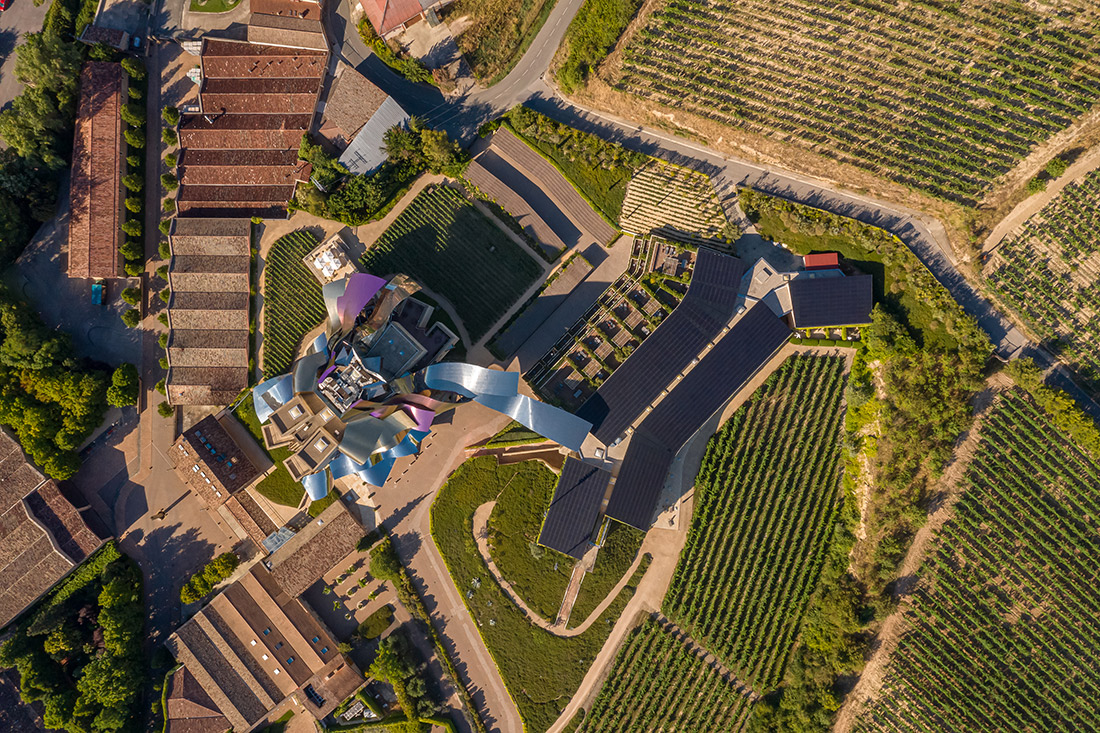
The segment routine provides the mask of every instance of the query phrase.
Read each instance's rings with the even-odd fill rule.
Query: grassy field
[[[972,206],[1038,145],[1083,116],[1100,98],[1100,17],[1088,0],[1065,0],[1056,10],[999,0],[894,4],[871,0],[822,3],[817,0],[747,0],[743,1],[670,0],[650,16],[624,49],[622,68],[615,83],[620,90],[675,109],[678,114],[689,112],[743,131],[779,138],[862,168],[934,196]]]
[[[573,628],[583,623],[628,571],[636,556],[644,539],[645,534],[634,528],[616,521],[612,521],[603,545],[599,550],[593,570],[585,575],[570,615],[569,627]]]
[[[577,731],[581,733],[617,733],[623,731],[663,730],[670,731],[731,731],[740,729],[749,712],[749,701],[698,655],[653,619],[647,618],[624,642],[605,683]]]
[[[1021,231],[1006,238],[984,268],[985,276],[996,292],[1049,348],[1068,360],[1094,394],[1100,394],[1100,321],[1095,317],[1100,308],[1100,189],[1100,171],[1092,171],[1080,182],[1069,185],[1049,204],[1029,219]]]
[[[537,544],[543,517],[549,506],[558,476],[538,462],[523,463],[524,470],[515,473],[502,490],[488,521],[488,539],[491,555],[503,577],[512,585],[513,589],[535,613],[552,622],[556,617],[575,562],[573,558]]]
[[[774,689],[782,678],[786,660],[798,634],[803,613],[818,576],[838,504],[840,443],[845,365],[841,357],[792,357],[734,414],[710,444],[700,470],[689,536],[663,604],[664,613],[720,658],[735,674],[762,694]]]
[[[403,272],[453,304],[471,339],[477,342],[541,274],[541,268],[523,248],[512,241],[458,192],[446,186],[433,186],[422,191],[368,250],[360,262],[365,270],[382,277]]]
[[[264,273],[265,282],[264,287],[263,372],[265,379],[286,372],[290,367],[299,344],[305,335],[323,323],[326,315],[320,284],[308,270],[302,260],[319,242],[306,231],[296,231],[283,236],[273,244],[266,258]]]
[[[861,733],[961,730],[1096,730],[1100,724],[1100,670],[1093,662],[1100,635],[1095,619],[1100,603],[1095,581],[1095,559],[1100,552],[1100,461],[1079,449],[1021,389],[1004,393],[981,426],[980,445],[962,480],[965,490],[919,574],[920,583],[906,614],[908,629],[891,658],[882,693],[865,710],[855,729]]]
[[[456,37],[456,42],[478,80],[484,84],[492,84],[502,79],[517,63],[541,28],[554,5],[556,0],[459,0],[446,14],[448,20],[465,16],[469,19],[469,25]]]
[[[585,673],[606,640],[615,621],[632,595],[645,566],[641,567],[628,586],[596,622],[585,633],[569,638],[558,637],[532,625],[492,579],[476,547],[472,532],[472,515],[477,506],[497,498],[510,480],[528,481],[546,470],[541,464],[524,463],[501,467],[492,456],[470,459],[459,467],[440,491],[431,508],[432,537],[444,558],[450,573],[465,602],[517,705],[526,731],[542,733],[556,720],[578,687]]]

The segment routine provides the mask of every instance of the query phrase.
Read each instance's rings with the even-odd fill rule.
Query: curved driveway
[[[811,178],[725,156],[714,150],[581,107],[561,98],[545,79],[552,58],[582,0],[558,0],[543,28],[519,63],[502,81],[488,89],[477,88],[462,97],[446,98],[434,87],[411,83],[396,75],[365,47],[351,22],[349,0],[328,4],[324,18],[335,56],[353,66],[399,102],[411,114],[423,117],[431,126],[447,130],[454,137],[468,142],[482,123],[523,102],[546,115],[627,147],[710,175],[727,209],[739,186],[747,186],[775,196],[840,214],[891,231],[904,241],[968,313],[975,317],[1003,357],[1025,352],[1050,369],[1049,381],[1072,393],[1084,407],[1100,419],[1100,407],[1091,401],[1047,351],[1027,340],[958,270],[943,226],[931,216],[839,190]],[[470,687],[475,690],[479,705],[488,711],[492,728],[510,730],[519,719],[494,667],[480,668],[488,663],[485,647],[467,627],[470,621],[460,601],[448,597],[455,592],[444,569],[439,568],[426,528],[423,516],[410,533],[420,540],[400,549],[412,550],[413,560],[429,595],[439,603],[436,610],[458,627],[456,635],[444,634]],[[422,486],[430,495],[438,486]],[[468,652],[474,659],[461,659]]]

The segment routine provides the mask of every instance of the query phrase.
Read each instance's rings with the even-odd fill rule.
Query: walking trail
[[[550,622],[530,609],[523,600],[513,589],[510,583],[501,575],[490,554],[488,546],[488,519],[497,502],[489,501],[477,508],[473,516],[473,534],[479,551],[497,583],[533,624],[560,637],[574,637],[586,631],[589,627],[618,596],[621,591],[630,581],[641,562],[644,552],[640,550],[630,567],[611,591],[580,625],[570,629],[564,628],[566,620],[560,617],[554,622]]]
[[[884,622],[874,643],[872,655],[866,664],[856,684],[840,709],[832,733],[849,733],[866,705],[873,701],[881,690],[890,659],[906,628],[905,614],[909,598],[917,586],[917,574],[932,546],[938,532],[953,515],[953,508],[963,494],[964,486],[961,480],[975,453],[981,436],[981,425],[999,393],[1012,385],[1011,381],[1003,375],[994,375],[987,380],[986,387],[974,398],[975,418],[970,428],[960,436],[952,457],[937,485],[942,500],[916,534],[902,563],[895,593],[898,603],[896,609]]]

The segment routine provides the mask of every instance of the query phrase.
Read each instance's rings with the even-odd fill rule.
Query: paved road
[[[47,1],[36,7],[32,0],[11,0],[7,9],[0,13],[0,110],[7,109],[11,102],[22,91],[22,85],[14,76],[15,49],[24,34],[41,31],[44,18],[49,5]]]

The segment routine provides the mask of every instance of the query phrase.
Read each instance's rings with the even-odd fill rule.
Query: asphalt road
[[[36,7],[32,0],[10,0],[8,8],[0,13],[0,79],[0,110],[7,109],[11,102],[22,91],[22,85],[16,78],[14,74],[15,54],[14,50],[23,35],[41,30],[49,2],[44,2]]]

